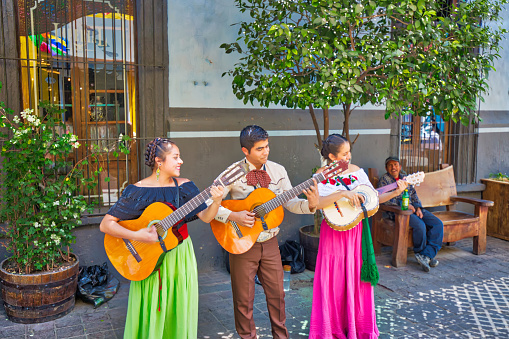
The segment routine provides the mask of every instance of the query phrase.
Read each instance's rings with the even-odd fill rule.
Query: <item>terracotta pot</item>
[[[304,257],[305,265],[307,269],[313,271],[315,270],[317,254],[318,254],[319,239],[319,235],[313,235],[314,225],[307,225],[309,226],[304,226],[299,229],[300,244],[304,247]]]
[[[9,319],[14,322],[28,324],[45,322],[53,320],[68,314],[73,308],[75,303],[75,295],[77,288],[79,269],[79,261],[77,256],[72,254],[77,259],[72,265],[52,272],[43,272],[32,274],[12,274],[3,269],[5,262],[10,259],[5,259],[0,265],[0,277],[2,298],[4,302],[5,311]]]

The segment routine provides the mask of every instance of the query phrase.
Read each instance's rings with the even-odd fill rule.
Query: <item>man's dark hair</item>
[[[244,147],[250,152],[256,142],[267,140],[269,137],[268,133],[261,127],[256,125],[249,125],[242,130],[240,134],[240,141],[241,147]]]

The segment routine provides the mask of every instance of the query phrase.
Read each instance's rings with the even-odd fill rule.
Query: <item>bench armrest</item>
[[[451,201],[457,202],[461,202],[473,204],[479,206],[485,206],[489,207],[494,206],[494,202],[493,201],[480,199],[474,198],[470,198],[458,196],[450,196]]]
[[[399,215],[410,215],[414,213],[409,209],[410,210],[401,210],[401,208],[396,206],[384,205],[379,205],[379,209],[383,211],[390,212],[392,212]]]

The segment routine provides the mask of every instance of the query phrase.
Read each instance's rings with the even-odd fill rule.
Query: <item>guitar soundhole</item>
[[[255,212],[255,217],[259,219],[265,216],[266,214],[266,210],[260,205],[251,210],[254,212]]]
[[[365,205],[369,204],[370,200],[370,197],[364,192],[358,192],[358,194],[362,195],[364,199],[364,200],[363,204]]]
[[[167,230],[166,232],[160,224],[159,225],[160,220],[152,220],[147,226],[147,228],[153,226],[155,226],[158,234],[163,239],[165,239],[167,235]]]

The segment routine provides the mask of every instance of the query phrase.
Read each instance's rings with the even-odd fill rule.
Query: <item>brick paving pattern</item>
[[[375,292],[378,327],[382,338],[509,338],[509,242],[488,237],[487,253],[479,257],[471,253],[472,240],[462,240],[452,247],[444,247],[438,254],[439,266],[426,273],[422,271],[409,251],[408,266],[398,269],[390,266],[390,252],[387,248],[377,259],[381,277]],[[66,316],[57,320],[41,324],[26,325],[13,323],[6,319],[4,310],[0,307],[0,338],[57,338],[61,339],[122,338],[127,304],[128,282],[123,282],[117,295],[106,304],[96,309],[78,300],[73,311]],[[199,273],[200,298],[198,338],[239,338],[235,332],[229,276],[225,270]],[[286,297],[287,324],[291,338],[307,338],[311,308],[313,272],[307,270],[303,273],[292,275],[291,288]],[[257,285],[254,312],[259,338],[271,338],[271,333],[263,289]]]

